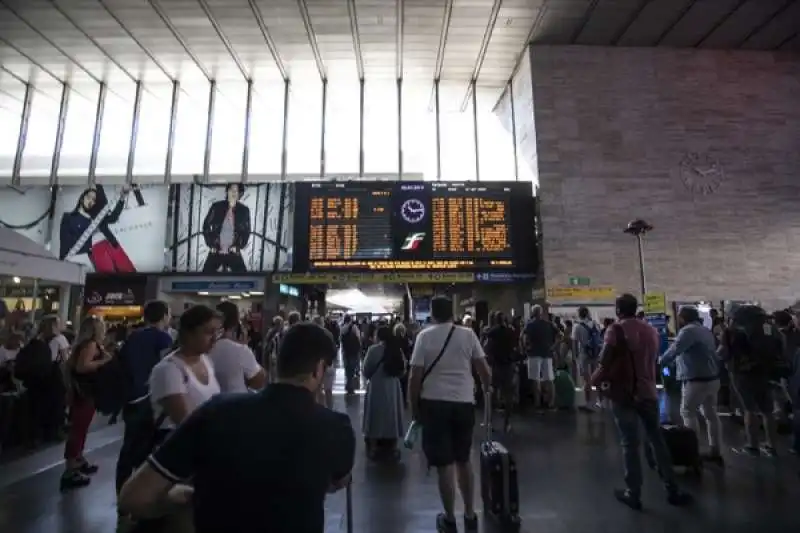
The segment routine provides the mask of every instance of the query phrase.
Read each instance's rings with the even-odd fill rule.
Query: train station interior
[[[800,267],[800,0],[0,0],[0,531],[11,533],[420,533],[424,532],[621,533],[655,532],[786,533],[800,528],[800,347]],[[176,390],[155,400],[158,366],[189,353],[189,329],[208,335],[195,363],[225,340],[250,347],[240,389],[261,398],[292,385],[276,364],[284,338],[311,322],[327,329],[337,348],[301,385],[313,382],[313,399],[349,420],[355,440],[353,467],[330,480],[330,494],[311,501],[276,502],[308,481],[298,476],[237,516],[198,501],[209,496],[199,478],[172,473],[179,437],[199,428],[222,390],[218,363],[172,376]],[[437,349],[416,342],[452,320],[503,379],[486,383],[477,354],[461,371],[474,396],[467,402],[469,456],[431,467],[433,431],[407,397]],[[78,384],[106,361],[120,361],[136,335],[153,330],[152,361],[136,389],[112,414]],[[645,377],[633,373],[635,409],[600,393],[609,382],[596,377],[599,353],[648,353]],[[742,385],[735,355],[740,332],[785,339],[768,369]],[[394,461],[375,460],[374,389],[380,372],[392,379]],[[172,487],[168,517],[196,518],[174,527],[146,520],[134,496],[145,471]],[[251,464],[275,469],[256,481],[235,453],[224,454],[255,487],[319,441],[345,449],[329,432],[315,441],[283,445],[283,457],[255,457]],[[136,461],[137,475],[116,473],[120,456],[129,457],[136,427],[167,439]],[[454,510],[445,502],[456,472],[474,474],[475,517],[457,496]],[[397,349],[407,358],[397,376],[368,362],[373,347]],[[47,388],[24,368],[29,346],[49,348]],[[638,485],[633,458],[659,456],[662,440],[673,460],[667,471],[642,463],[643,484]],[[688,437],[696,461],[682,465],[668,435]],[[617,342],[626,322],[654,341]],[[689,358],[702,350],[714,371],[698,376]],[[496,355],[495,328],[515,334],[501,358]],[[531,344],[537,321],[547,322],[545,349]],[[705,386],[704,407],[691,410],[688,391]],[[229,329],[208,309],[220,306],[235,314]],[[352,323],[358,326],[358,350],[345,348]],[[759,328],[736,328],[753,309]],[[253,435],[270,435],[262,420],[252,421]],[[500,458],[499,474],[487,470],[488,456]],[[210,526],[207,516],[221,516],[231,527]],[[97,342],[98,354],[86,359],[86,340]],[[150,408],[137,426],[134,403]],[[706,340],[687,346],[679,341],[694,333]],[[244,434],[226,452],[252,444]],[[334,469],[315,456],[302,464]],[[167,412],[182,398],[181,420]],[[297,425],[274,434],[282,443]],[[642,382],[655,396],[639,397]],[[288,526],[314,518],[314,527]]]

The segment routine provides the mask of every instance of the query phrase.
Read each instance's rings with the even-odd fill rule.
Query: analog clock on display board
[[[404,202],[401,207],[401,215],[404,220],[409,223],[418,223],[425,217],[425,207],[422,201],[412,198]]]

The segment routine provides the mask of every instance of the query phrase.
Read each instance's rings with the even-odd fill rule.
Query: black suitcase
[[[507,448],[497,441],[492,440],[491,415],[491,398],[487,395],[486,400],[484,421],[487,432],[486,440],[480,444],[480,460],[481,490],[485,516],[493,518],[503,526],[504,530],[511,531],[516,531],[520,528],[519,507],[519,496],[516,461]]]
[[[672,465],[686,468],[692,473],[698,476],[702,475],[703,462],[699,450],[699,442],[696,433],[688,427],[666,424],[661,426],[661,431],[672,460]],[[657,467],[650,444],[646,445],[646,459],[650,467],[654,469]]]

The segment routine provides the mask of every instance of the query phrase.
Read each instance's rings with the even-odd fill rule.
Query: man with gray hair
[[[525,326],[523,333],[523,345],[525,349],[527,360],[528,379],[532,380],[533,405],[535,409],[541,407],[552,407],[554,399],[553,383],[555,376],[553,362],[553,348],[556,342],[558,333],[555,327],[547,318],[547,314],[541,305],[534,305],[531,311],[531,318]]]
[[[677,322],[680,329],[674,342],[661,358],[661,365],[676,363],[676,379],[682,383],[681,416],[685,426],[697,432],[699,428],[697,413],[698,409],[705,419],[708,436],[709,450],[707,459],[722,465],[723,461],[720,453],[722,428],[717,409],[717,402],[720,385],[720,366],[716,353],[715,334],[704,326],[697,308],[693,306],[682,306],[678,313]]]

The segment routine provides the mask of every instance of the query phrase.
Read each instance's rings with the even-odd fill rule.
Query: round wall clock
[[[401,216],[406,222],[414,224],[419,222],[425,217],[425,207],[422,201],[412,198],[404,202],[401,207]]]
[[[719,187],[724,179],[724,171],[719,161],[707,154],[689,153],[681,160],[680,167],[680,173],[681,179],[685,187],[691,192],[698,194],[707,195],[716,191]]]

